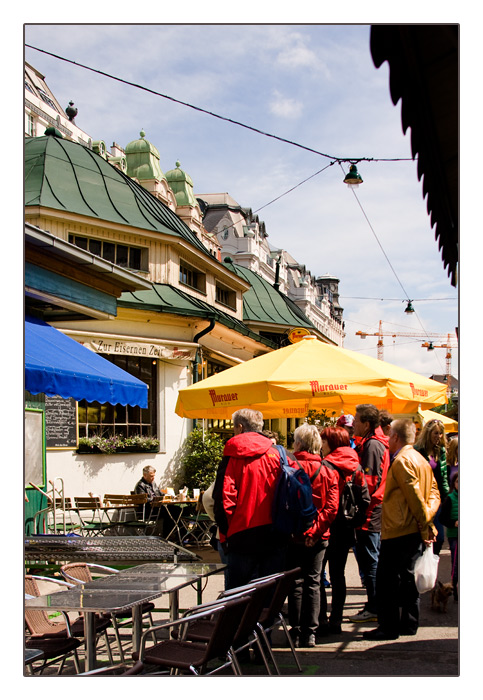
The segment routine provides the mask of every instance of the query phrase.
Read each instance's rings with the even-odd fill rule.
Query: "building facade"
[[[105,269],[103,281],[118,301],[111,307],[85,314],[78,301],[75,281],[79,282],[79,261],[63,270],[64,279],[72,281],[73,292],[69,305],[56,303],[55,295],[36,302],[26,278],[26,299],[38,315],[70,337],[148,384],[148,408],[81,402],[77,404],[77,435],[85,441],[96,436],[151,437],[159,441],[157,450],[151,453],[129,452],[89,454],[71,446],[47,449],[47,479],[62,478],[68,496],[112,492],[129,493],[141,476],[144,465],[154,465],[161,485],[170,486],[178,471],[181,448],[194,423],[175,415],[178,390],[204,377],[285,345],[289,331],[300,326],[326,342],[341,344],[343,330],[335,277],[324,281],[323,287],[286,252],[269,249],[263,225],[247,209],[235,247],[224,234],[228,226],[213,223],[214,208],[207,206],[208,195],[195,196],[193,182],[180,163],[163,173],[158,150],[142,133],[123,148],[114,143],[109,150],[101,139],[96,141],[75,126],[72,106],[64,112],[48,89],[43,76],[26,65],[25,218],[28,225],[94,259],[100,269],[104,263],[132,277],[130,287],[124,279],[122,290]],[[226,422],[206,421],[204,426],[228,435],[232,426]],[[286,435],[295,427],[279,421],[270,426]]]

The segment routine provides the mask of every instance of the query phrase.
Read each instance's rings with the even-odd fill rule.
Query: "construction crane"
[[[389,331],[384,332],[382,329],[382,322],[380,319],[378,332],[373,333],[369,333],[365,331],[358,331],[355,333],[363,339],[364,339],[368,336],[374,336],[378,337],[377,348],[377,358],[383,360],[384,351],[383,336],[396,337],[402,336],[403,337],[422,338],[426,337],[441,338],[446,334],[438,333],[428,333],[423,331],[418,333],[416,332],[405,332],[399,331],[395,332]],[[447,334],[448,338],[449,343],[452,336],[454,339],[456,336],[452,334]],[[445,346],[434,346],[432,347],[447,347]]]
[[[431,342],[426,342],[422,343],[421,347],[425,347],[428,351],[432,351],[436,348],[444,348],[448,350],[445,357],[446,361],[446,377],[447,389],[446,391],[448,399],[450,398],[451,394],[451,368],[452,354],[451,350],[458,347],[457,343],[452,345],[451,340],[452,334],[447,334],[447,342],[439,345],[436,345]]]

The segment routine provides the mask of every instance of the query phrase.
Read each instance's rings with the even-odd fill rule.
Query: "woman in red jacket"
[[[340,634],[343,612],[346,596],[345,568],[349,551],[355,543],[354,528],[346,524],[343,515],[339,512],[331,526],[329,543],[325,553],[323,565],[328,562],[332,593],[330,619],[327,613],[327,599],[325,586],[321,586],[319,624],[316,632],[317,636],[325,636],[331,634]],[[326,427],[321,434],[323,463],[327,464],[336,476],[338,484],[339,499],[345,484],[352,476],[355,471],[361,469],[357,453],[350,446],[350,440],[348,432],[342,427]]]
[[[290,634],[296,646],[315,647],[315,633],[318,625],[320,602],[322,564],[329,539],[329,527],[338,510],[339,499],[337,475],[333,470],[322,464],[320,453],[321,441],[319,432],[315,425],[303,424],[294,431],[294,456],[299,464],[312,480],[313,502],[318,511],[313,524],[302,536],[292,538],[288,554],[289,568],[301,566],[301,573],[288,599],[289,622],[291,626]]]

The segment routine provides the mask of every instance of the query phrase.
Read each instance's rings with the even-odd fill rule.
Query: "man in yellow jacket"
[[[382,507],[381,546],[376,577],[376,597],[378,616],[378,627],[363,634],[364,639],[375,640],[393,640],[402,635],[416,635],[419,623],[419,595],[414,578],[414,565],[426,546],[435,540],[436,532],[432,522],[440,504],[439,491],[429,463],[413,447],[417,427],[409,420],[396,420],[391,423],[389,438],[389,447],[391,462],[387,475]]]

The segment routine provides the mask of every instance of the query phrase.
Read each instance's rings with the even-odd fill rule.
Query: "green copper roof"
[[[292,300],[276,289],[268,282],[256,273],[242,266],[225,260],[225,266],[251,285],[251,289],[243,294],[243,317],[246,322],[255,322],[276,324],[290,327],[299,326],[310,328],[315,328],[314,324],[308,319]]]
[[[176,161],[176,168],[167,172],[166,175],[166,179],[170,187],[173,191],[175,195],[177,203],[180,206],[188,205],[195,206],[197,205],[197,201],[194,195],[193,184],[192,178],[184,171],[180,167],[180,163]]]
[[[133,141],[128,144],[125,149],[128,176],[136,178],[140,180],[147,179],[154,179],[161,180],[165,178],[160,167],[160,156],[158,150],[145,138],[145,132],[141,130],[140,135],[141,138]]]
[[[151,290],[123,293],[118,300],[118,306],[162,313],[171,313],[176,315],[212,319],[221,324],[261,343],[271,348],[275,348],[278,346],[270,340],[262,337],[252,331],[241,321],[220,310],[216,309],[205,302],[191,296],[182,290],[167,284],[153,283]]]
[[[137,183],[89,149],[79,144],[52,136],[25,139],[25,206],[40,206],[95,218],[102,222],[106,221],[170,235],[182,238],[207,255],[209,252],[197,237],[181,219],[165,205]]]

